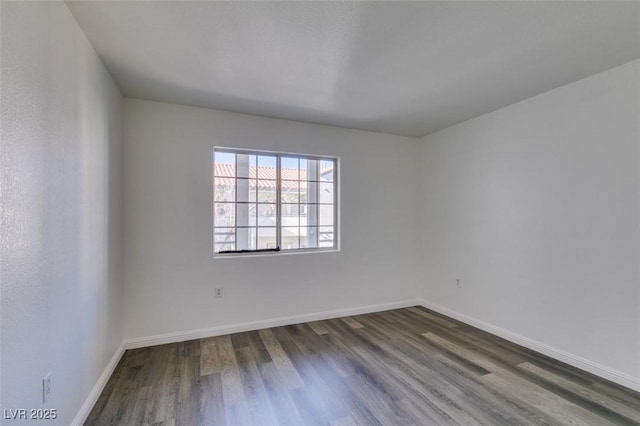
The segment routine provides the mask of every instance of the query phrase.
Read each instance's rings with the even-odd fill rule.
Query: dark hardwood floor
[[[640,394],[614,384],[421,307],[414,307],[377,313],[287,326],[126,351],[87,420],[87,425],[412,425],[464,424],[501,425],[531,424],[546,425],[640,425]]]

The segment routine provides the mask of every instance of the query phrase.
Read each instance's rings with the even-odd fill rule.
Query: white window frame
[[[215,229],[215,216],[212,216],[213,236],[213,258],[225,258],[296,254],[303,253],[323,253],[340,251],[340,200],[339,191],[340,158],[335,156],[317,155],[262,150],[215,146],[213,150],[212,172],[213,182],[212,192],[213,198],[212,208],[215,208],[216,200],[215,190],[216,186],[215,165],[215,153],[219,152],[246,155],[266,155],[276,157],[276,244],[279,250],[265,249],[247,250],[227,252],[216,252]],[[282,229],[281,175],[281,157],[334,162],[333,185],[333,247],[325,247],[285,249],[280,249]],[[235,203],[237,216],[237,190],[233,202],[228,203]],[[321,225],[317,224],[319,240]],[[318,212],[315,220],[321,220]],[[237,167],[234,179],[237,180]],[[318,175],[316,183],[321,181]],[[237,225],[236,228],[236,241],[237,245]]]

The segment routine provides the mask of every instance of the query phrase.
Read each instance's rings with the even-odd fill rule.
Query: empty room
[[[640,425],[640,2],[594,1],[61,1],[0,1],[0,424],[7,425],[351,426],[448,425]]]

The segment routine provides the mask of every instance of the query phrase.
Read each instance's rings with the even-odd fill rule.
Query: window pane
[[[238,178],[237,181],[237,201],[242,202],[255,201],[256,195],[256,181],[243,178]]]
[[[289,181],[281,181],[281,203],[299,203],[299,182]]]
[[[318,226],[318,205],[314,204],[305,204],[300,207],[301,211],[300,218],[300,226]]]
[[[318,161],[314,160],[300,159],[300,180],[314,181],[318,180]]]
[[[255,202],[257,201],[258,189],[258,181],[253,179],[252,179],[250,180],[249,181],[249,201],[251,202]]]
[[[228,243],[216,243],[215,246],[215,252],[228,251],[232,251],[236,250],[235,245],[236,244]]]
[[[276,156],[263,156],[261,155],[257,157],[257,179],[277,180],[276,167]]]
[[[281,207],[282,227],[299,227],[299,204],[282,204]]]
[[[300,203],[318,203],[318,183],[314,182],[300,182]]]
[[[249,220],[250,226],[257,226],[257,217],[258,213],[257,204],[249,204]]]
[[[258,234],[257,243],[257,249],[272,249],[277,247],[276,236],[276,227],[259,227],[257,230]]]
[[[243,177],[247,178],[251,177],[255,177],[256,157],[255,155],[237,154],[236,156],[237,162],[236,169],[237,177]]]
[[[232,178],[216,177],[214,183],[215,183],[214,196],[214,200],[219,202],[222,201],[235,201],[235,179]]]
[[[320,160],[319,163],[319,180],[322,181],[330,181],[330,182],[334,181],[334,160]]]
[[[295,204],[283,204],[281,208],[282,214],[281,240],[282,242],[281,249],[295,249],[299,248],[299,205]]]
[[[314,248],[318,247],[318,227],[305,227],[301,229],[300,242],[300,248]]]
[[[334,225],[334,205],[319,205],[319,225],[323,226],[326,225]]]
[[[237,203],[237,226],[248,226],[252,227],[257,225],[257,215],[256,217],[257,210],[257,205],[254,203]]]
[[[232,203],[214,203],[214,226],[219,227],[226,227],[235,226],[235,205]]]
[[[235,177],[236,161],[236,154],[230,153],[218,152],[214,152],[214,164],[215,162],[214,176]]]
[[[258,226],[276,226],[277,224],[276,220],[277,208],[277,204],[258,204]]]
[[[334,183],[322,183],[322,182],[318,184],[319,202],[322,203],[334,203]]]
[[[299,167],[298,162],[298,158],[281,157],[281,180],[299,180],[299,176],[298,171]]]
[[[275,180],[260,180],[258,182],[257,202],[262,202],[275,203],[277,200],[276,193],[276,189],[277,185]]]
[[[237,228],[237,250],[256,250],[256,236],[257,234],[255,226],[250,228]]]
[[[234,243],[235,241],[235,228],[215,228],[214,234],[216,243],[223,243],[221,242]]]
[[[290,250],[299,248],[299,244],[298,227],[293,230],[295,232],[289,232],[288,228],[283,230],[281,237],[282,241],[281,250]]]
[[[333,227],[320,227],[318,233],[319,247],[335,247],[334,239],[334,235],[335,235]]]

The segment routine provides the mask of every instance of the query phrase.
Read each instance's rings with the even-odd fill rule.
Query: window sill
[[[335,253],[341,250],[338,248],[324,248],[320,249],[311,249],[283,250],[276,252],[267,252],[245,253],[226,253],[222,254],[216,253],[213,257],[214,260],[226,259],[243,258],[272,257],[305,254]]]

